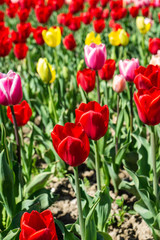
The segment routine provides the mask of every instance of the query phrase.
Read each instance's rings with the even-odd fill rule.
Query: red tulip
[[[5,3],[5,0],[0,0],[0,5],[1,5]]]
[[[98,19],[102,18],[103,10],[101,7],[95,7],[97,8],[92,8],[91,11],[92,15],[97,19]]]
[[[88,69],[83,69],[82,71],[78,71],[77,74],[77,82],[78,86],[80,85],[83,89],[83,90],[87,92],[87,93],[92,91],[95,87],[96,72],[94,70]]]
[[[121,19],[125,17],[127,13],[127,9],[125,8],[118,8],[120,9],[116,8],[112,10],[110,14],[111,14],[111,18],[116,21]]]
[[[67,49],[71,51],[75,49],[76,45],[76,44],[73,34],[71,34],[67,35],[63,40],[63,43],[66,49]]]
[[[57,11],[63,6],[64,2],[64,0],[48,0],[48,5],[50,5],[51,6],[53,11]]]
[[[24,126],[29,120],[32,115],[32,111],[28,103],[25,100],[20,103],[21,104],[14,105],[14,111],[17,123],[18,126],[21,127],[19,126]],[[13,122],[12,115],[10,107],[8,105],[7,110],[7,116],[13,124]]]
[[[107,8],[103,10],[103,12],[102,16],[104,19],[108,19],[109,15],[109,10]]]
[[[74,16],[76,17],[72,17],[70,20],[70,23],[68,27],[69,27],[70,30],[75,31],[76,31],[80,28],[81,24],[81,18],[78,16]]]
[[[154,39],[150,38],[149,41],[149,50],[151,54],[157,54],[157,51],[160,50],[160,38],[152,38]]]
[[[30,9],[32,5],[33,0],[19,0],[19,2],[21,9]]]
[[[98,33],[101,33],[103,31],[105,27],[105,23],[104,19],[97,19],[99,20],[94,20],[93,23],[94,30]]]
[[[115,22],[112,18],[109,22],[109,27],[114,29],[114,31],[117,31],[118,29],[122,29],[122,27],[119,23],[115,23]]]
[[[6,13],[10,18],[14,18],[16,15],[18,8],[18,4],[16,4],[10,3],[9,6],[10,7],[6,9]]]
[[[72,16],[72,14],[70,13],[60,13],[57,17],[57,19],[58,23],[62,25],[69,26],[71,22]]]
[[[104,80],[108,80],[112,79],[115,71],[115,60],[111,59],[107,59],[105,63],[101,70],[98,71],[98,73],[101,79]]]
[[[159,66],[149,65],[148,64],[147,68],[140,66],[136,71],[135,70],[136,76],[134,80],[135,85],[138,90],[148,90],[154,87],[160,89],[160,68]]]
[[[24,9],[20,9],[17,13],[19,18],[21,22],[26,22],[29,16],[30,10],[31,9],[25,8]]]
[[[28,38],[32,31],[32,28],[30,23],[19,23],[21,24],[17,24],[17,28],[19,35],[20,42],[25,42],[27,38]]]
[[[144,17],[148,17],[149,13],[149,7],[146,7],[141,9],[142,13],[142,14]]]
[[[114,1],[116,0],[111,0],[110,3],[110,8],[111,10],[117,8],[117,9],[122,8],[122,4],[123,5],[121,0],[118,0]]]
[[[4,38],[3,36],[0,40],[0,57],[4,57],[8,55],[10,53],[12,46],[12,40],[9,38],[4,36]]]
[[[35,9],[35,14],[38,21],[38,22],[42,23],[46,23],[50,17],[52,13],[52,9],[51,6],[36,6]]]
[[[22,215],[21,219],[20,228],[21,226],[20,240],[44,240],[58,240],[57,233],[56,235],[56,230],[54,221],[53,216],[50,210],[46,210],[40,213],[36,211],[33,210],[31,213],[26,212]]]
[[[97,3],[98,5],[99,0],[88,0],[89,5],[92,7],[96,7]]]
[[[92,14],[89,12],[83,12],[82,14],[81,12],[81,16],[80,14],[82,22],[87,25],[90,24],[93,18]]]
[[[133,6],[129,8],[129,12],[132,17],[135,18],[138,16],[139,11],[139,7]]]
[[[160,123],[160,89],[153,87],[148,90],[139,90],[138,93],[134,93],[134,100],[136,104],[138,112],[139,117],[142,122],[148,125],[156,125]]]
[[[76,118],[76,123],[81,123],[81,124],[89,138],[94,139],[92,140],[97,140],[104,136],[106,133],[108,128],[109,118],[109,110],[107,105],[105,105],[102,107],[101,108],[100,104],[94,101],[93,101],[86,104],[85,103],[81,103],[78,109],[75,110]]]
[[[4,20],[4,12],[2,11],[0,11],[0,22],[3,22]]]
[[[47,28],[40,26],[36,27],[38,28],[33,29],[33,36],[35,40],[38,45],[43,45],[44,43],[43,37],[42,36],[42,32],[43,30],[47,30]]]
[[[109,1],[110,0],[100,0],[101,5],[103,8],[106,7],[106,6]]]
[[[73,14],[74,14],[80,11],[81,10],[83,10],[84,5],[83,4],[83,0],[77,0],[79,1],[72,0],[69,6],[69,12]]]
[[[160,21],[160,13],[159,11],[158,15],[159,23]]]
[[[63,126],[57,124],[54,128],[51,134],[53,145],[57,153],[63,161],[64,161],[71,166],[78,166],[82,164],[85,161],[89,154],[90,149],[89,140],[84,130],[80,124],[67,123]]]
[[[24,43],[17,43],[16,45],[15,43],[14,49],[14,53],[17,59],[21,60],[25,58],[27,54],[28,50],[28,46]]]

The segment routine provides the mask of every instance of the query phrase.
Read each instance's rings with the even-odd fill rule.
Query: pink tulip
[[[125,81],[133,82],[135,77],[135,71],[139,66],[139,60],[134,58],[133,58],[130,60],[127,59],[122,61],[121,59],[119,62],[119,70],[121,75],[123,75],[123,77],[127,80]]]
[[[21,80],[20,76],[11,70],[6,74],[0,73],[0,104],[3,105],[7,106],[10,105],[14,105],[18,104],[21,100],[23,95],[22,90]]]
[[[125,78],[121,75],[115,75],[113,81],[113,90],[118,93],[123,92],[126,87],[126,82]]]
[[[88,47],[88,45],[85,45],[84,49],[85,61],[87,66],[92,69],[96,70],[100,70],[103,66],[106,60],[107,55],[106,48],[104,44],[96,45],[95,43],[91,43]]]

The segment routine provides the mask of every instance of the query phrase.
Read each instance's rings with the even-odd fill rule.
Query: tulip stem
[[[16,152],[17,155],[19,164],[21,164],[21,156],[20,145],[20,141],[18,131],[18,127],[15,115],[13,106],[11,104],[10,108],[11,108],[12,117],[15,131],[15,135],[17,147],[17,154]]]
[[[99,79],[98,70],[97,72],[97,79],[96,77],[97,85],[97,94],[98,102],[100,105],[101,100],[100,95],[100,88]]]
[[[154,193],[156,197],[157,200],[158,198],[158,183],[157,179],[156,166],[156,155],[155,148],[156,150],[155,141],[155,135],[154,126],[152,126],[151,129],[151,155],[152,159],[153,175],[153,187]]]
[[[53,112],[55,123],[58,123],[58,119],[56,111],[55,106],[52,95],[50,85],[48,85],[49,99],[50,102],[51,100],[51,115]]]
[[[133,95],[132,97],[133,93],[133,86],[132,82],[129,83],[130,97],[130,130],[131,134],[133,130]]]
[[[84,240],[85,236],[85,227],[83,215],[81,201],[81,195],[79,183],[78,167],[74,167],[73,169],[74,169],[75,182],[76,188],[76,195],[78,208],[79,220],[81,232],[81,239]]]
[[[118,123],[119,113],[119,92],[117,95],[117,118],[116,125]],[[118,136],[116,136],[115,143],[115,152],[117,156],[118,148]]]
[[[100,192],[101,189],[101,185],[100,170],[100,161],[98,149],[98,142],[96,141],[94,141],[95,153],[95,160],[96,170],[96,174],[97,188]]]

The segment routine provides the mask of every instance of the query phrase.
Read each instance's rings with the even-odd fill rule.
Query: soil
[[[141,217],[137,213],[132,214],[133,210],[133,205],[136,200],[134,196],[130,195],[123,191],[119,192],[118,197],[114,193],[111,185],[110,195],[113,200],[111,212],[110,217],[110,224],[108,228],[108,232],[113,240],[153,240],[152,236],[151,231],[147,225]],[[49,186],[53,192],[60,195],[58,201],[53,204],[50,208],[54,215],[54,217],[61,221],[65,224],[74,223],[78,216],[77,207],[77,203],[74,191],[68,179],[69,178],[65,178],[59,179],[55,176],[50,183]],[[80,177],[84,179],[84,178],[89,180],[90,184],[86,189],[89,195],[94,196],[96,190],[95,171],[87,169],[85,164],[82,164],[80,171]],[[119,207],[116,202],[117,199],[121,199],[123,198],[124,200],[123,206],[126,210],[122,211],[122,207]],[[123,169],[120,174],[121,177],[126,176],[126,173]],[[61,240],[63,239],[60,233],[57,239]],[[119,218],[122,213],[123,215],[122,219]]]

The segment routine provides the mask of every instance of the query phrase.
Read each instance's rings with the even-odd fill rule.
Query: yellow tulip
[[[151,27],[151,23],[149,22],[146,23],[145,18],[142,16],[140,16],[136,18],[136,23],[137,27],[140,32],[140,33],[145,34],[149,31]]]
[[[120,44],[124,46],[128,45],[129,40],[129,36],[128,38],[127,34],[124,29],[121,29],[121,30],[119,34]]]
[[[59,27],[54,28],[52,27],[47,31],[48,30],[43,30],[42,32],[42,36],[46,44],[51,47],[55,47],[59,45],[61,42],[61,31]]]
[[[55,70],[48,62],[46,58],[41,58],[38,60],[37,67],[37,71],[42,81],[47,84],[50,83],[52,83],[55,79],[56,75],[56,71]]]
[[[111,44],[111,45],[115,46],[119,46],[120,44],[120,40],[119,36],[120,32],[120,29],[116,30],[118,31],[113,31],[108,35],[109,39],[109,41]]]
[[[91,45],[89,44],[94,43],[98,45],[101,44],[101,38],[99,34],[98,33],[96,37],[94,32],[91,32],[87,34],[85,41],[85,45]]]

